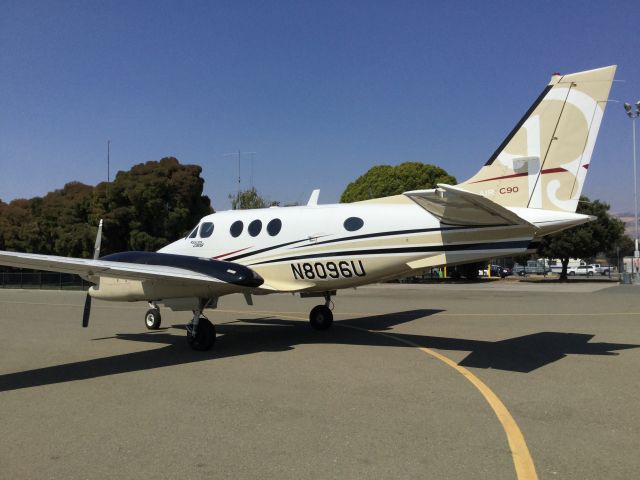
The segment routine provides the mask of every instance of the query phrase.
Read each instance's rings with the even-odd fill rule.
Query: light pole
[[[628,116],[632,121],[633,160],[634,188],[634,202],[635,224],[635,240],[634,259],[632,263],[632,280],[635,284],[637,280],[636,262],[640,254],[638,243],[639,234],[638,233],[638,214],[637,191],[636,162],[636,149],[635,126],[635,122],[640,114],[640,101],[636,101],[636,111],[634,112],[630,103],[624,103],[624,108]]]

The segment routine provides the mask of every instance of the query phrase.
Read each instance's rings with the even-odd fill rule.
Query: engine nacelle
[[[88,292],[91,297],[109,301],[158,301],[163,299],[188,297],[207,298],[217,297],[237,291],[237,286],[221,283],[215,283],[215,289],[205,284],[200,284],[143,280],[144,281],[102,277],[98,285],[91,287]]]

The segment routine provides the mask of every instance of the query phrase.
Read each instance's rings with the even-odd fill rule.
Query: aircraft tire
[[[198,326],[195,337],[188,333],[187,334],[187,340],[189,345],[193,350],[200,351],[205,351],[210,349],[215,342],[216,335],[215,326],[207,319],[202,316],[199,320]]]
[[[152,330],[156,330],[160,328],[161,322],[161,317],[159,309],[149,309],[145,315],[145,325],[147,329]]]
[[[309,316],[310,323],[313,328],[317,330],[325,330],[329,329],[332,325],[333,321],[333,315],[331,311],[327,306],[323,305],[318,305],[312,309]]]

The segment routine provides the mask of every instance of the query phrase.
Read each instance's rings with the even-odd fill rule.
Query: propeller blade
[[[92,297],[88,294],[87,294],[84,307],[83,317],[82,322],[82,326],[86,328],[88,326],[90,313],[91,309],[91,303]]]
[[[98,230],[95,242],[94,249],[93,259],[98,259],[100,255],[101,244],[102,236],[103,225],[103,221],[104,220],[100,219]]]

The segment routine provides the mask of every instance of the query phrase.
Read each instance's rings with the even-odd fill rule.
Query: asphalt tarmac
[[[538,284],[500,281],[491,283],[434,285],[379,285],[340,292],[335,299],[335,325],[329,332],[314,332],[305,319],[317,300],[285,295],[259,297],[248,307],[241,296],[222,297],[217,311],[207,311],[219,334],[213,352],[191,352],[183,336],[189,314],[164,311],[162,329],[151,333],[143,325],[146,303],[126,304],[94,301],[90,328],[81,328],[84,292],[0,290],[0,479],[166,478],[254,478],[307,479],[323,478],[544,479],[632,479],[640,476],[640,287],[602,283]]]

